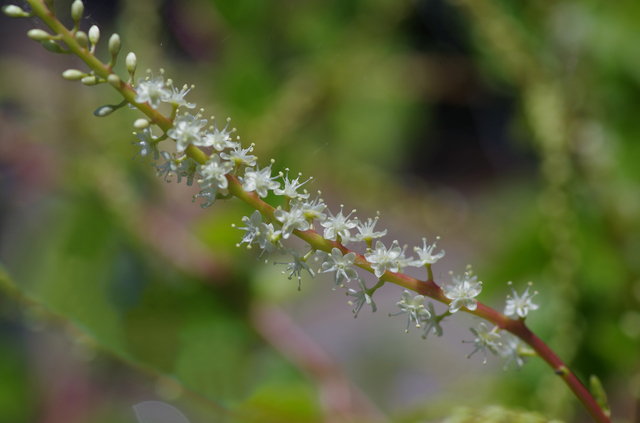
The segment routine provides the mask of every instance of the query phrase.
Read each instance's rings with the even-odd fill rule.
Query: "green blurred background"
[[[411,247],[439,235],[447,256],[433,268],[438,282],[447,282],[449,270],[459,275],[470,262],[485,286],[479,300],[501,311],[510,280],[520,292],[532,280],[540,308],[528,317],[530,325],[584,380],[597,373],[607,390],[615,421],[638,421],[640,391],[640,5],[637,1],[365,0],[188,0],[87,0],[82,29],[99,23],[105,41],[114,30],[123,37],[123,53],[135,51],[140,71],[163,68],[176,83],[197,85],[187,98],[223,122],[229,115],[244,143],[253,143],[262,164],[274,157],[276,168],[315,177],[308,190],[320,190],[334,213],[342,203],[363,219],[382,213],[379,226],[390,229],[385,242],[395,239]],[[99,106],[120,101],[108,86],[88,87],[62,80],[60,73],[69,68],[85,69],[77,57],[52,55],[24,35],[41,21],[0,19],[0,259],[4,269],[0,281],[0,422],[97,423],[136,421],[130,406],[146,400],[160,400],[180,408],[192,422],[379,422],[458,421],[590,421],[568,389],[541,360],[531,359],[520,372],[497,357],[465,359],[477,320],[461,313],[445,320],[445,336],[422,341],[416,329],[404,334],[404,317],[389,318],[402,289],[387,285],[376,294],[377,314],[365,308],[355,321],[342,291],[332,292],[331,277],[303,277],[302,290],[281,274],[282,266],[265,265],[255,252],[233,247],[242,234],[230,226],[252,210],[236,201],[219,202],[205,211],[190,201],[198,188],[159,181],[147,161],[130,160],[137,151],[131,123],[140,115],[127,108],[101,120],[91,114]],[[70,1],[57,1],[60,19],[69,24]],[[97,55],[107,61],[106,46],[101,44]]]

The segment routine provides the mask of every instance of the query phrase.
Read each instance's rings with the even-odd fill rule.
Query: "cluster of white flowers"
[[[372,296],[393,273],[401,273],[405,267],[425,267],[429,276],[423,286],[426,292],[436,286],[431,266],[445,256],[444,249],[435,254],[436,242],[428,246],[426,238],[422,238],[423,245],[414,247],[417,258],[406,256],[407,245],[401,247],[395,239],[388,249],[380,239],[387,235],[387,229],[376,231],[379,215],[362,221],[353,215],[356,209],[345,215],[343,204],[335,216],[325,205],[320,194],[312,201],[306,189],[298,191],[313,178],[300,183],[301,173],[294,179],[289,177],[289,170],[273,175],[273,159],[267,167],[259,168],[253,145],[243,149],[239,137],[232,138],[235,128],[229,129],[230,117],[221,130],[214,119],[207,129],[208,120],[201,117],[203,109],[194,114],[187,112],[178,116],[179,108],[194,109],[197,104],[188,102],[184,97],[195,87],[186,85],[178,90],[170,78],[165,81],[163,69],[156,78],[149,69],[148,75],[133,84],[137,61],[135,53],[128,53],[125,64],[130,80],[125,84],[112,70],[122,45],[118,34],[112,34],[107,47],[112,60],[106,65],[107,74],[94,68],[87,73],[72,68],[62,73],[63,78],[89,85],[109,83],[121,92],[135,89],[135,96],[126,95],[120,104],[103,106],[94,111],[95,116],[104,117],[127,105],[132,108],[138,107],[152,117],[164,102],[172,108],[166,120],[138,119],[134,124],[138,141],[131,143],[140,149],[134,158],[152,156],[154,160],[165,159],[163,164],[152,163],[158,175],[168,182],[186,180],[187,186],[197,181],[201,191],[192,199],[203,198],[202,208],[210,207],[218,199],[232,197],[226,190],[236,193],[240,186],[245,192],[256,194],[251,199],[267,198],[271,194],[285,199],[266,217],[258,210],[242,218],[244,235],[237,246],[247,243],[248,250],[257,244],[261,250],[259,258],[267,252],[267,262],[273,252],[292,255],[290,261],[273,263],[287,266],[283,274],[297,278],[300,291],[303,270],[314,279],[315,273],[308,264],[309,259],[322,260],[320,273],[333,273],[334,289],[344,287],[356,318],[366,303],[376,312],[377,308]],[[482,284],[470,270],[461,277],[453,277],[452,283],[442,286],[442,295],[449,300],[448,310],[439,316],[430,302],[425,309],[423,294],[414,296],[406,289],[397,305],[401,310],[392,316],[407,314],[407,333],[412,322],[424,330],[423,339],[430,334],[443,335],[441,320],[464,308],[472,313],[478,309],[477,296],[482,292]],[[507,359],[507,365],[514,359],[519,370],[528,357],[537,354],[519,338],[507,332],[502,338],[498,325],[489,330],[485,323],[470,329],[475,336],[474,341],[462,341],[474,344],[475,348],[468,357],[482,350],[485,364],[487,351]],[[86,34],[78,29],[85,8],[81,0],[74,0],[70,11],[75,24],[71,31],[77,47],[64,50],[57,42],[61,34],[51,34],[39,29],[31,29],[26,35],[41,43],[50,51],[60,53],[74,52],[89,64],[83,54],[94,55],[101,31],[93,25]],[[529,312],[540,307],[531,301],[538,293],[529,294],[530,282],[521,296],[509,284],[513,295],[508,295],[503,315],[519,319],[510,323],[521,325]],[[303,256],[283,243],[297,232],[312,231],[308,242],[314,245]],[[353,266],[369,268],[379,280],[375,286],[368,288]],[[17,18],[34,16],[34,11],[27,12],[18,6],[9,5],[1,8],[6,15]],[[345,247],[350,242],[366,243],[366,252],[361,256]],[[165,130],[162,136],[154,136],[151,125],[159,121],[172,123],[172,128],[159,124]],[[175,152],[161,151],[158,145],[168,137],[175,141]],[[322,228],[323,247],[310,240],[317,236],[315,222]],[[344,284],[357,279],[358,289],[346,288]],[[317,250],[332,245],[331,252]],[[50,1],[46,6],[53,12]],[[205,162],[201,154],[208,154]],[[482,307],[476,314],[483,315]]]
[[[260,168],[257,164],[257,157],[252,154],[254,144],[243,150],[238,136],[234,141],[231,136],[236,129],[229,129],[230,118],[223,129],[219,129],[216,122],[206,130],[207,120],[200,118],[202,109],[195,115],[187,113],[175,118],[173,127],[165,135],[175,140],[177,153],[172,155],[158,149],[159,138],[153,135],[149,127],[136,134],[138,138],[139,155],[165,158],[165,163],[155,168],[168,181],[176,174],[178,182],[185,176],[188,184],[196,177],[202,191],[193,198],[204,198],[203,208],[211,206],[216,199],[226,196],[221,191],[228,189],[228,174],[236,177],[246,192],[253,192],[260,198],[267,198],[271,194],[284,197],[284,203],[276,208],[273,214],[274,222],[264,221],[264,216],[257,210],[241,219],[246,226],[237,228],[245,232],[238,246],[246,243],[248,249],[257,244],[261,250],[260,257],[267,253],[267,262],[272,252],[290,255],[291,261],[273,263],[285,265],[289,280],[296,276],[301,289],[301,275],[304,270],[313,278],[315,274],[307,262],[313,256],[322,263],[319,273],[333,273],[334,289],[344,287],[356,318],[365,304],[369,304],[374,312],[378,309],[371,297],[382,282],[369,290],[354,268],[358,255],[345,247],[349,242],[366,243],[364,256],[376,277],[381,278],[388,272],[402,272],[405,267],[427,267],[429,280],[433,281],[431,266],[445,256],[444,249],[436,253],[436,241],[429,245],[426,238],[422,238],[423,245],[414,247],[417,257],[406,257],[407,246],[401,247],[395,239],[388,248],[380,239],[387,234],[387,230],[375,230],[380,216],[363,220],[354,216],[356,209],[346,214],[342,204],[338,213],[332,213],[323,202],[320,194],[312,201],[309,192],[301,188],[313,178],[301,182],[301,173],[295,179],[289,177],[290,170],[273,175],[273,159],[269,166]],[[423,339],[432,333],[440,337],[443,332],[440,321],[464,307],[471,312],[477,309],[477,296],[482,292],[482,283],[469,271],[442,287],[443,295],[450,300],[448,311],[438,317],[431,303],[425,308],[423,295],[412,296],[406,289],[397,305],[401,311],[392,315],[408,314],[407,333],[412,321],[419,328],[424,328]],[[174,88],[171,80],[165,82],[162,74],[154,79],[150,72],[147,78],[138,80],[136,102],[147,102],[155,109],[163,102],[173,104],[174,114],[179,107],[195,108],[195,104],[187,103],[183,97],[190,91],[186,85],[181,92]],[[502,355],[510,361],[515,360],[519,369],[524,362],[523,352],[530,352],[518,338],[508,336],[504,344],[500,343],[499,328],[490,330],[482,323],[471,330],[476,336],[473,342],[476,348],[469,356],[480,350],[486,356],[486,351]],[[340,244],[327,253],[312,248],[303,256],[282,244],[296,231],[307,231],[321,228],[323,238]],[[528,287],[520,297],[512,288],[513,295],[507,298],[504,315],[525,318],[528,312],[539,307],[531,301]],[[185,152],[190,145],[212,148],[213,152],[205,164],[200,165],[187,158]],[[358,280],[358,289],[345,287],[350,280]]]
[[[257,244],[261,250],[260,257],[267,253],[267,262],[272,252],[291,255],[291,261],[273,263],[287,266],[282,273],[297,278],[300,290],[302,272],[306,271],[313,279],[315,273],[308,264],[308,259],[322,260],[320,273],[333,273],[334,290],[355,279],[359,289],[346,288],[356,318],[364,304],[369,304],[375,313],[377,307],[371,296],[383,283],[384,274],[402,272],[405,267],[426,267],[429,282],[434,283],[431,266],[445,256],[444,249],[435,254],[436,242],[428,245],[426,238],[422,238],[423,245],[414,247],[418,258],[406,256],[407,246],[401,247],[396,239],[388,247],[379,239],[387,235],[387,230],[375,230],[380,216],[361,220],[354,216],[355,209],[346,215],[343,204],[337,214],[332,213],[323,202],[320,191],[314,201],[303,186],[313,180],[300,181],[301,173],[295,179],[289,177],[289,168],[273,176],[273,159],[267,167],[258,167],[253,144],[243,149],[239,137],[232,138],[235,128],[229,129],[230,117],[222,129],[211,117],[213,125],[206,128],[208,120],[201,117],[204,112],[177,114],[180,108],[193,109],[197,106],[184,98],[194,87],[185,85],[179,90],[170,78],[165,81],[163,69],[155,78],[150,70],[133,85],[137,60],[134,53],[128,53],[126,64],[135,93],[134,103],[147,105],[156,110],[164,103],[170,105],[173,126],[160,137],[153,134],[150,120],[138,119],[134,124],[138,141],[132,143],[141,149],[133,158],[152,156],[154,160],[165,159],[163,164],[152,163],[159,175],[169,182],[174,178],[179,184],[184,177],[188,186],[197,181],[201,190],[193,199],[203,198],[202,208],[210,207],[218,198],[229,198],[229,178],[235,178],[243,190],[263,199],[272,195],[284,197],[283,203],[274,210],[271,220],[257,210],[241,219],[246,226],[237,228],[245,232],[237,246],[244,244],[249,248]],[[438,317],[431,302],[426,309],[423,296],[404,291],[397,305],[401,311],[393,315],[408,314],[407,333],[412,321],[418,328],[424,327],[424,339],[430,333],[442,336],[441,320],[463,308],[473,312],[477,307],[476,297],[482,291],[482,283],[469,271],[462,277],[454,277],[453,282],[442,287],[443,295],[450,300],[448,311]],[[519,368],[524,361],[522,354],[526,349],[517,338],[508,338],[504,346],[499,341],[498,328],[490,330],[482,323],[471,331],[476,335],[474,352],[489,350],[516,361]],[[312,247],[304,256],[282,244],[296,231],[303,232],[316,229],[315,222],[319,223],[324,239],[336,243],[331,252],[317,251]],[[513,297],[508,296],[504,314],[524,319],[529,311],[539,308],[531,300],[537,293],[530,295],[528,286],[520,297],[512,288]],[[92,72],[88,74],[74,70],[67,70],[62,77],[92,85],[108,81],[99,78]],[[381,282],[369,289],[355,269],[355,264],[364,265],[364,259]],[[208,160],[203,164],[198,163],[187,154],[191,146],[209,149]],[[113,64],[120,48],[120,37],[114,34],[108,42]],[[96,116],[106,116],[128,103],[124,101],[120,105],[104,105],[95,112]],[[349,242],[366,243],[364,258],[345,247]],[[160,151],[159,143],[168,137],[175,141],[176,152]],[[92,55],[99,37],[99,30],[95,25],[89,32]],[[39,30],[31,30],[29,36],[40,41],[50,39],[49,35]],[[76,0],[72,8],[78,16],[82,15],[82,1]],[[6,9],[17,17],[24,15],[17,9]],[[121,83],[117,77],[107,80],[115,86]]]
[[[197,174],[201,191],[196,197],[205,198],[203,208],[211,205],[228,186],[227,175],[235,175],[245,191],[254,192],[260,199],[272,194],[285,197],[284,204],[277,207],[273,214],[276,222],[264,222],[262,214],[257,210],[241,219],[246,226],[238,228],[245,232],[239,245],[247,243],[248,249],[257,244],[261,250],[260,258],[266,251],[268,260],[273,251],[291,255],[291,261],[275,262],[287,266],[283,273],[290,279],[296,276],[300,290],[303,269],[313,278],[315,273],[306,262],[313,256],[323,261],[319,273],[333,273],[334,290],[352,280],[358,280],[358,289],[346,288],[356,318],[364,304],[369,304],[374,312],[377,308],[371,297],[378,286],[368,289],[354,267],[357,257],[355,252],[335,247],[328,253],[312,249],[304,256],[282,244],[296,231],[315,230],[314,222],[318,222],[324,238],[345,245],[350,242],[364,242],[367,247],[364,256],[377,278],[381,278],[387,272],[402,272],[405,267],[426,267],[432,280],[431,266],[445,256],[444,249],[435,254],[436,242],[430,244],[423,238],[423,245],[414,247],[418,258],[405,256],[407,246],[401,247],[395,239],[389,248],[379,239],[387,234],[387,229],[375,231],[380,216],[361,220],[354,216],[355,209],[346,215],[343,204],[337,214],[330,212],[319,195],[310,201],[310,194],[300,188],[313,178],[300,183],[301,173],[295,179],[289,177],[289,168],[273,176],[273,159],[269,166],[261,168],[257,165],[257,157],[251,154],[254,146],[243,150],[238,137],[236,142],[230,137],[236,128],[229,130],[229,118],[225,127],[220,130],[216,124],[203,131],[208,121],[200,118],[201,110],[195,115],[187,114],[175,118],[173,127],[166,135],[176,141],[177,153],[175,157],[157,149],[158,140],[147,127],[138,137],[141,156],[163,157],[166,162],[157,166],[158,174],[168,178],[174,174],[180,179],[186,176],[189,183]],[[452,283],[442,286],[443,295],[451,301],[447,312],[438,317],[431,303],[425,308],[423,295],[412,296],[406,289],[397,305],[401,313],[408,316],[407,333],[411,322],[424,329],[424,339],[430,332],[440,337],[443,332],[440,321],[464,307],[471,312],[477,309],[477,296],[482,292],[482,284],[470,270],[461,277],[453,277]],[[156,109],[160,102],[170,102],[176,107],[185,106],[191,108],[195,106],[185,102],[186,87],[179,93],[161,77],[138,80],[136,101],[147,101]],[[504,345],[499,342],[498,328],[490,330],[482,323],[471,331],[477,336],[473,342],[476,348],[469,356],[480,350],[486,356],[487,350],[517,361],[518,369],[524,361],[520,353],[524,348],[516,338],[508,338]],[[504,315],[515,315],[524,318],[530,310],[536,310],[538,306],[532,303],[527,289],[521,297],[512,289],[513,297],[508,297]],[[214,151],[204,165],[191,164],[184,153],[190,144],[200,147],[211,147]],[[371,245],[376,239],[375,248]]]

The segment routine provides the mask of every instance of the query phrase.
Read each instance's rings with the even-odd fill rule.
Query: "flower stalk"
[[[341,242],[355,225],[333,230],[336,235],[329,239],[314,230],[312,220],[308,230],[293,229],[291,233],[309,244],[312,250],[302,259],[303,263],[317,251],[331,253],[333,249],[338,249],[342,255],[355,254],[353,264],[368,272],[375,273],[380,282],[364,292],[370,296],[385,283],[389,282],[421,295],[448,305],[454,303],[451,314],[460,309],[493,323],[501,330],[507,331],[518,337],[532,348],[563,380],[596,421],[602,423],[610,423],[609,417],[598,404],[596,400],[578,378],[546,344],[526,327],[523,317],[515,320],[473,299],[481,289],[472,285],[473,279],[466,279],[464,302],[460,301],[450,289],[444,290],[434,282],[430,259],[434,245],[428,249],[425,239],[423,251],[428,280],[420,280],[388,269],[398,269],[397,259],[401,253],[399,246],[387,251],[384,245],[376,246],[376,256],[371,250],[371,238],[364,238],[370,248],[367,257],[376,259],[369,262],[365,256],[348,249]],[[166,117],[155,108],[151,101],[136,102],[137,91],[132,87],[135,68],[135,56],[127,55],[127,67],[130,77],[128,83],[121,80],[112,70],[121,47],[120,38],[115,34],[109,39],[110,62],[106,65],[95,57],[94,51],[98,36],[90,32],[91,47],[82,41],[78,25],[83,11],[76,0],[73,18],[75,24],[72,30],[67,29],[55,16],[52,2],[43,0],[27,0],[32,9],[33,15],[38,16],[55,34],[44,37],[44,31],[35,33],[45,41],[58,40],[66,44],[70,52],[78,56],[93,71],[89,75],[76,71],[66,73],[66,79],[74,80],[92,77],[96,82],[107,81],[123,96],[123,102],[110,108],[116,109],[128,103],[139,109],[148,119],[148,124],[157,125],[164,133],[158,141],[171,136],[170,132],[175,131],[173,122],[181,117],[176,117],[177,105],[173,107],[170,117]],[[236,164],[233,169],[229,161],[229,171],[220,177],[225,177],[229,197],[236,197],[258,211],[269,222],[279,224],[274,207],[263,201],[260,189],[249,192],[239,177],[240,164]],[[179,149],[185,153],[184,160],[189,158],[203,167],[212,157],[193,144],[185,142]],[[291,199],[287,196],[285,210],[289,213]],[[375,223],[369,222],[372,231]],[[114,111],[108,109],[105,115]],[[342,218],[342,209],[338,217]],[[17,16],[17,11],[10,9]]]

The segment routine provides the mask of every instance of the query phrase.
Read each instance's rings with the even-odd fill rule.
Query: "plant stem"
[[[609,423],[610,419],[604,413],[587,389],[576,376],[546,344],[528,329],[522,320],[513,320],[479,302],[476,310],[471,311],[463,307],[462,310],[488,320],[500,328],[516,335],[537,352],[565,382],[595,420],[600,423]],[[105,79],[114,72],[86,49],[80,46],[71,32],[49,11],[43,0],[27,0],[36,15],[42,19],[56,34],[60,35],[62,41],[100,77]],[[430,266],[427,266],[429,280],[422,281],[403,274],[386,271],[378,283],[390,282],[448,305],[452,301],[445,297],[440,287],[434,282]],[[227,174],[229,193],[257,210],[269,220],[277,222],[274,216],[274,208],[261,199],[253,192],[246,192],[235,176]],[[166,117],[146,103],[141,104],[135,102],[136,93],[130,84],[121,81],[115,89],[130,103],[139,109],[166,133],[173,125],[172,120]],[[331,252],[331,248],[337,248],[344,254],[352,252],[339,242],[327,240],[314,230],[300,231],[294,229],[293,234],[310,244],[313,249]],[[200,164],[205,164],[209,156],[194,145],[189,145],[184,152]],[[373,273],[370,263],[361,255],[356,253],[355,265],[369,272]]]

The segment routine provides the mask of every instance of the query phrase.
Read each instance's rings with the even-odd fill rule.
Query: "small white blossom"
[[[244,216],[241,220],[248,226],[238,228],[238,229],[246,231],[241,242],[235,245],[239,246],[246,242],[250,246],[251,243],[253,243],[255,237],[259,234],[260,230],[260,226],[262,222],[262,217],[261,213],[257,210],[255,210],[250,217]]]
[[[139,78],[137,85],[135,88],[136,93],[135,102],[140,104],[148,101],[152,108],[157,109],[161,101],[165,101],[172,97],[172,93],[165,85],[163,76],[159,76],[154,79],[151,76],[147,78]]]
[[[426,242],[426,238],[422,238],[423,242],[423,248],[414,247],[414,251],[418,253],[419,258],[413,262],[413,266],[418,267],[424,266],[428,264],[434,264],[446,254],[443,249],[441,252],[435,255],[432,253],[436,246],[436,242],[429,246],[427,246]]]
[[[192,109],[196,107],[196,103],[190,103],[185,100],[184,97],[194,86],[189,87],[186,83],[179,92],[173,85],[173,81],[167,80],[171,87],[171,96],[161,101],[165,102],[170,103],[177,107],[185,107],[189,109]]]
[[[430,301],[427,306],[430,316],[421,316],[421,322],[424,327],[424,333],[422,337],[425,340],[430,332],[440,337],[443,335],[443,330],[440,324],[445,315],[439,316],[436,315],[435,310],[433,305]]]
[[[282,223],[283,238],[288,239],[293,230],[296,229],[302,231],[310,230],[310,224],[305,218],[299,205],[294,205],[290,211],[283,210],[279,207],[274,212],[274,216],[278,221]]]
[[[281,172],[279,174],[283,180],[284,184],[284,188],[278,188],[274,189],[274,194],[279,195],[284,195],[291,199],[298,199],[305,200],[309,198],[310,194],[305,191],[304,193],[298,193],[296,190],[314,178],[310,177],[307,181],[300,183],[299,179],[302,174],[300,172],[297,179],[289,180],[288,175],[288,168],[286,175]]]
[[[364,222],[359,221],[357,228],[360,233],[351,238],[352,240],[359,241],[365,241],[370,248],[372,239],[381,238],[387,234],[387,230],[376,232],[374,230],[379,217],[377,215],[375,219],[368,218],[367,222],[363,223]]]
[[[195,202],[195,198],[201,198],[205,199],[205,202],[199,205],[204,209],[210,207],[215,201],[218,193],[218,189],[213,186],[200,191],[199,194],[194,195],[192,202]]]
[[[331,272],[335,272],[334,279],[335,284],[333,290],[341,283],[345,277],[348,281],[352,279],[356,279],[358,276],[356,271],[352,267],[356,257],[356,253],[350,252],[343,256],[342,252],[337,248],[332,248],[332,252],[327,255],[323,264],[322,267],[321,273]]]
[[[424,296],[420,295],[413,297],[411,293],[406,289],[402,294],[401,301],[396,304],[402,310],[398,313],[390,316],[396,316],[401,314],[408,313],[408,323],[405,332],[409,332],[409,327],[412,321],[416,321],[416,328],[421,328],[420,323],[423,318],[429,318],[431,315],[429,311],[424,308]]]
[[[246,149],[242,149],[239,143],[236,147],[228,153],[222,152],[220,153],[220,157],[225,160],[227,160],[233,163],[237,169],[242,165],[250,167],[255,166],[257,157],[253,155],[247,154],[253,151],[253,144]]]
[[[273,263],[276,264],[283,264],[288,265],[287,269],[281,273],[285,275],[287,271],[290,272],[288,279],[291,280],[294,275],[297,277],[299,284],[298,290],[301,291],[301,274],[302,270],[307,270],[313,279],[315,276],[315,274],[306,263],[304,259],[300,257],[296,251],[292,249],[287,250],[292,254],[293,258],[293,262],[285,263]]]
[[[198,163],[190,157],[187,157],[182,159],[179,166],[177,171],[178,179],[178,184],[181,180],[181,177],[187,177],[187,183],[186,181],[187,186],[192,186],[195,173],[198,167]]]
[[[381,241],[377,241],[375,250],[371,250],[365,254],[366,260],[370,262],[376,276],[379,278],[388,270],[392,272],[399,272],[399,265],[397,260],[403,251],[400,248],[397,241],[394,241],[390,249],[388,251]]]
[[[535,310],[539,308],[539,305],[531,302],[532,298],[538,293],[536,291],[531,295],[528,293],[531,282],[527,287],[522,295],[523,296],[519,296],[513,288],[511,282],[509,282],[510,287],[513,293],[513,299],[509,295],[507,298],[506,305],[504,313],[506,316],[510,316],[516,314],[521,318],[525,318],[530,310]]]
[[[242,187],[245,191],[250,192],[255,191],[259,197],[263,198],[267,196],[269,191],[279,187],[280,185],[278,182],[274,181],[275,177],[271,177],[271,165],[261,170],[259,168],[255,170],[251,168],[247,168],[243,179],[242,180]]]
[[[341,205],[341,211],[335,216],[329,211],[330,216],[320,223],[324,228],[324,238],[330,240],[336,241],[338,236],[342,237],[346,241],[350,239],[350,234],[349,230],[355,228],[358,223],[357,219],[349,220],[349,218],[355,211],[354,209],[349,215],[345,216],[343,214],[343,205]]]
[[[202,142],[203,142],[203,146],[211,146],[218,151],[222,151],[228,148],[236,148],[240,143],[231,140],[231,134],[237,130],[234,127],[231,131],[227,131],[231,118],[228,118],[226,126],[221,131],[217,127],[217,123],[213,119],[214,125],[205,131]]]
[[[453,285],[446,285],[442,288],[445,297],[454,301],[449,304],[449,311],[453,313],[457,312],[463,306],[472,311],[477,308],[477,302],[474,297],[476,297],[482,291],[482,282],[476,282],[478,277],[474,276],[472,277],[466,272],[463,278],[455,277],[453,279]]]
[[[398,272],[402,272],[405,267],[407,267],[412,266],[414,261],[413,258],[406,257],[405,252],[408,246],[406,244],[402,247],[402,251],[401,254],[397,257],[396,262],[398,264],[398,268],[399,268]]]
[[[188,114],[182,116],[178,116],[174,121],[174,127],[167,132],[168,136],[176,141],[176,148],[178,152],[183,152],[189,144],[201,145],[201,139],[202,139],[200,131],[206,125],[207,121],[206,119],[199,119],[199,113],[195,116]]]
[[[264,252],[268,252],[268,256],[265,262],[267,262],[271,253],[277,250],[284,254],[285,254],[287,250],[284,247],[281,242],[282,236],[282,231],[275,229],[272,223],[267,224],[265,223],[261,223],[257,235],[259,245],[262,250],[261,257]]]
[[[161,165],[157,165],[155,162],[150,165],[156,167],[157,172],[156,173],[158,177],[164,175],[164,180],[167,182],[172,182],[168,178],[179,172],[178,171],[178,165],[168,152],[163,151],[159,154],[165,159],[165,163]]]
[[[318,196],[314,201],[310,202],[306,201],[301,204],[301,209],[302,213],[307,221],[312,224],[313,220],[323,220],[326,218],[326,214],[321,212],[327,207]]]
[[[501,356],[508,359],[503,369],[507,370],[507,366],[514,360],[516,361],[516,366],[519,371],[529,356],[536,355],[535,351],[530,348],[519,338],[507,332],[505,339],[498,351]]]
[[[369,294],[363,279],[359,277],[358,285],[361,289],[358,291],[351,288],[347,289],[346,295],[354,298],[355,300],[349,300],[348,304],[353,306],[355,301],[355,307],[353,310],[354,318],[357,318],[360,311],[364,304],[369,304],[372,308],[372,312],[377,312],[377,307],[370,294]]]
[[[198,165],[198,172],[202,175],[202,179],[198,180],[201,188],[207,188],[213,186],[217,187],[217,189],[226,189],[228,186],[228,181],[225,176],[233,170],[233,164],[227,161],[221,162],[219,157],[217,154],[213,154],[207,162],[203,165]]]
[[[133,134],[141,141],[137,142],[132,142],[132,144],[140,147],[140,151],[132,158],[134,159],[140,154],[143,158],[146,157],[151,153],[153,153],[153,158],[158,161],[159,157],[158,142],[158,137],[153,135],[150,127],[144,129],[142,133],[138,132]]]
[[[476,337],[474,341],[470,341],[469,343],[473,343],[475,347],[474,351],[467,356],[468,359],[479,350],[483,352],[484,358],[483,364],[486,364],[486,353],[487,349],[495,355],[499,350],[502,344],[500,342],[500,336],[496,331],[500,329],[496,326],[490,332],[485,323],[481,322],[476,328],[470,328],[471,331]]]

